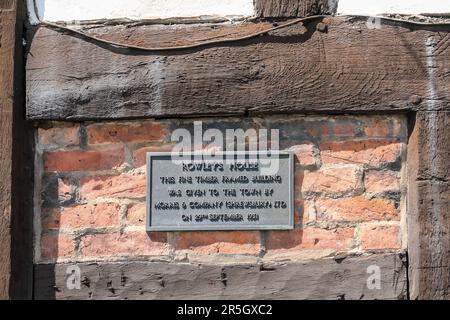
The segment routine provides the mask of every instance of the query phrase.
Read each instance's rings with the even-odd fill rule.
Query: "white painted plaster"
[[[389,13],[408,14],[439,13],[450,13],[450,0],[375,0],[339,0],[338,7],[338,14],[345,15],[377,15]]]
[[[40,20],[55,21],[90,20],[125,18],[134,19],[184,17],[213,16],[229,17],[254,16],[254,10],[253,0],[142,0],[38,0],[28,0],[30,12],[34,7],[33,2],[35,2]],[[32,12],[30,16],[32,22],[37,22]]]
[[[35,24],[40,20],[53,21],[70,21],[127,18],[134,20],[156,18],[191,17],[207,16],[222,17],[248,17],[254,15],[254,5],[253,0],[126,0],[27,0],[29,9],[30,21]],[[412,14],[431,13],[450,13],[450,0],[338,0],[338,14],[345,15],[367,15],[371,16],[388,13]]]

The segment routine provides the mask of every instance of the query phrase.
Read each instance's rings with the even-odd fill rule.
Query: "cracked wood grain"
[[[9,285],[11,274],[11,259],[10,255],[11,247],[11,234],[10,229],[11,217],[12,161],[12,143],[13,103],[14,59],[15,31],[16,20],[15,1],[2,1],[0,4],[0,106],[0,143],[2,147],[0,149],[0,175],[3,179],[0,183],[0,299],[9,299]]]
[[[450,158],[450,112],[418,112],[416,122],[409,143],[408,175],[410,178],[408,194],[408,251],[410,263],[410,285],[411,299],[450,299],[450,269],[448,265],[450,258],[450,172],[448,162]]]
[[[136,262],[100,263],[86,263],[78,264],[81,271],[81,290],[68,290],[66,286],[67,277],[66,270],[69,265],[62,264],[50,265],[36,265],[35,269],[37,282],[35,293],[36,299],[208,299],[328,299],[406,299],[406,267],[403,254],[384,254],[365,257],[351,257],[338,261],[328,259],[299,263],[291,263],[263,265],[243,265],[225,266],[199,265],[183,263]],[[368,267],[373,265],[380,266],[381,289],[369,289],[367,285]]]
[[[337,1],[329,0],[255,0],[255,9],[257,17],[272,18],[280,18],[303,17],[315,15],[332,14],[336,13],[337,5]]]
[[[32,194],[32,169],[33,165],[32,146],[33,140],[29,124],[25,122],[24,106],[25,102],[24,68],[22,44],[22,25],[25,17],[24,2],[12,0],[2,1],[0,3],[0,146],[0,275],[0,299],[29,299],[32,295],[32,272],[33,268],[32,253],[32,208],[31,204]]]
[[[27,61],[27,118],[33,120],[127,119],[131,118],[261,114],[313,112],[317,113],[400,112],[428,109],[430,100],[434,111],[448,108],[450,85],[448,68],[450,58],[447,39],[435,44],[441,46],[433,52],[433,64],[429,64],[429,50],[426,44],[429,38],[440,34],[446,37],[449,27],[427,28],[396,23],[384,25],[382,29],[368,29],[364,19],[337,17],[323,20],[328,26],[327,32],[316,31],[318,20],[250,40],[175,52],[146,53],[133,50],[114,48],[81,39],[75,36],[44,28],[38,29],[31,43]],[[152,43],[156,46],[176,38],[178,44],[191,43],[205,37],[229,37],[237,32],[246,34],[264,27],[257,24],[247,23],[242,25],[211,27],[207,32],[201,29],[194,40],[189,40],[197,26],[172,27],[162,26],[146,26],[146,32],[137,32],[142,26],[133,27],[136,33],[130,43]],[[125,39],[129,31],[107,26],[91,32],[108,34],[108,39]],[[433,92],[428,89],[431,69],[435,84]]]

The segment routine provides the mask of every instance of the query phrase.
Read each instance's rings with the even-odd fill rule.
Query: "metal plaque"
[[[293,153],[289,152],[249,152],[245,153],[235,152],[216,152],[213,157],[195,153],[183,154],[182,158],[172,157],[172,153],[147,153],[147,231],[228,230],[282,230],[293,229],[294,223],[293,185],[294,175],[294,166]]]

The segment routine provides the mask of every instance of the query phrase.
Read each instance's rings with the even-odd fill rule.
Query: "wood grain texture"
[[[408,192],[408,226],[411,298],[418,299],[450,299],[450,195],[449,166],[448,162],[450,158],[450,134],[448,129],[450,125],[450,112],[419,112],[417,116],[414,130],[409,143],[409,157],[408,161],[410,182]]]
[[[385,24],[381,29],[368,29],[364,19],[337,17],[323,20],[328,26],[328,32],[316,31],[317,20],[306,24],[306,29],[300,25],[249,40],[188,50],[147,53],[135,50],[114,48],[43,27],[36,31],[29,50],[27,66],[27,118],[35,120],[126,119],[130,118],[281,113],[312,112],[318,113],[397,112],[428,109],[430,100],[434,111],[448,109],[450,86],[449,26],[421,27],[398,23]],[[131,27],[136,34],[130,43],[162,44],[177,39],[178,44],[192,43],[189,37],[197,26],[174,27],[160,26],[147,26],[144,33],[137,31],[143,26]],[[236,34],[235,28],[244,34],[264,27],[250,23],[236,26],[222,26],[205,33],[205,38],[222,37],[226,34]],[[125,40],[123,28],[106,26],[94,29],[96,34],[103,33],[110,39]],[[199,41],[201,31],[195,41]]]
[[[321,0],[255,0],[255,9],[257,17],[268,18],[282,18],[303,17],[315,15],[335,14],[337,7],[337,1]]]
[[[52,265],[35,265],[36,281],[35,298],[40,299],[219,299],[223,300],[236,299],[404,299],[406,295],[406,268],[403,257],[397,254],[386,254],[366,257],[349,258],[338,262],[332,259],[322,260],[300,263],[289,263],[277,265],[252,265],[216,266],[143,262],[76,264],[80,267],[82,284],[80,290],[68,290],[66,286],[67,278],[66,270],[69,265],[62,264]],[[370,275],[367,271],[368,266],[379,265],[381,273],[381,289],[368,289],[367,280]]]
[[[249,40],[174,52],[145,53],[140,51],[113,48],[71,35],[43,28],[37,30],[31,43],[27,67],[27,118],[34,120],[70,120],[163,117],[238,115],[276,113],[373,113],[417,111],[417,122],[409,143],[408,236],[409,245],[411,298],[449,298],[449,191],[449,153],[450,35],[448,26],[420,27],[402,23],[384,23],[381,29],[368,29],[364,19],[337,17],[322,20],[328,25],[327,32],[316,31],[318,20],[299,26]],[[164,26],[105,26],[88,29],[90,33],[115,41],[154,46],[190,44],[213,38],[225,39],[258,31],[271,26],[266,23],[245,23],[240,25]],[[52,273],[49,269],[56,268],[54,281],[62,285],[63,266],[37,266],[37,297],[75,298],[75,293],[48,291]],[[212,279],[200,276],[194,266],[179,274],[190,275],[200,287],[189,286],[200,297],[206,293],[202,284]],[[100,284],[97,291],[100,298],[117,298],[115,293]],[[293,295],[294,288],[288,286],[273,296]],[[136,297],[137,293],[122,290],[119,297]],[[217,280],[218,268],[203,269]],[[117,265],[100,265],[113,273]],[[108,276],[100,271],[101,282]],[[98,272],[100,266],[92,265],[93,271]],[[158,291],[164,297],[171,296],[164,291]],[[183,278],[179,282],[186,286],[187,280]],[[329,295],[342,294],[340,289]],[[133,270],[134,264],[124,264]],[[177,287],[173,292],[185,292]]]
[[[32,245],[33,238],[32,225],[32,212],[33,180],[33,126],[25,121],[25,80],[24,56],[22,46],[23,21],[27,18],[24,1],[0,1],[0,146],[0,277],[0,299],[32,299],[32,278],[33,274]]]
[[[35,128],[31,122],[26,121],[25,108],[25,57],[23,45],[24,25],[28,18],[25,1],[18,1],[15,46],[14,69],[14,101],[12,147],[12,194],[11,241],[11,268],[10,295],[11,299],[32,299],[33,289],[33,215],[34,205],[33,201],[34,189],[34,138]]]
[[[11,234],[10,230],[12,205],[11,197],[12,181],[12,138],[13,112],[13,93],[14,71],[15,36],[16,20],[16,5],[15,1],[1,1],[0,4],[0,146],[0,177],[2,177],[0,183],[0,299],[9,299],[9,287],[11,272]]]

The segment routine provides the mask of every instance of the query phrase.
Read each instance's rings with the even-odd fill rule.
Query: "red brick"
[[[210,254],[214,253],[233,254],[259,254],[260,250],[260,239],[259,232],[249,231],[242,232],[240,231],[221,231],[219,232],[179,232],[175,234],[175,248],[178,250],[188,249],[193,250],[199,253],[206,253]]]
[[[62,178],[58,178],[58,184],[57,188],[58,192],[58,200],[61,204],[62,203],[73,200],[74,198],[74,187],[71,183],[69,179]]]
[[[216,152],[220,152],[224,150],[219,146],[218,146],[211,144],[206,145],[202,144],[195,144],[193,147],[193,151],[196,152],[203,151],[201,152],[209,154],[213,154]],[[249,143],[251,143],[250,141]]]
[[[149,152],[171,152],[173,148],[174,145],[170,144],[159,146],[144,147],[134,151],[133,156],[134,163],[135,167],[140,167],[146,164],[146,154]]]
[[[328,142],[320,145],[322,164],[365,164],[373,166],[379,166],[383,164],[395,162],[400,155],[401,145],[397,140],[378,140],[349,141],[341,142]]]
[[[365,173],[365,178],[364,180],[365,184],[366,192],[374,193],[393,192],[400,192],[400,173],[392,171],[370,171]]]
[[[59,229],[60,225],[60,211],[62,211],[58,208],[44,208],[46,209],[42,209],[41,216],[41,225],[43,230]]]
[[[161,123],[151,121],[141,122],[119,123],[94,124],[87,127],[88,143],[91,144],[119,143],[124,142],[124,143],[133,142],[151,142],[163,140],[167,135],[168,131],[165,125]]]
[[[51,259],[53,260],[59,258],[67,258],[75,256],[75,241],[69,236],[64,235],[60,234],[44,234],[41,238],[41,257],[46,260]]]
[[[42,227],[45,229],[54,229],[65,228],[70,229],[93,228],[101,228],[118,226],[119,222],[119,215],[120,205],[109,203],[101,203],[103,204],[91,205],[81,205],[70,207],[53,209],[43,216]]]
[[[352,222],[357,221],[386,220],[399,220],[399,210],[397,209],[392,201],[384,199],[369,199],[362,196],[357,197],[336,199],[320,199],[316,200],[316,204],[317,220],[322,221],[348,221]]]
[[[379,137],[398,136],[402,134],[403,129],[403,125],[401,120],[396,118],[389,117],[372,117],[366,123],[364,130],[365,135],[371,137]]]
[[[321,250],[325,249],[338,250],[346,250],[352,247],[353,242],[354,228],[344,228],[333,230],[327,230],[316,228],[308,228],[302,229],[295,229],[291,231],[270,231],[266,240],[266,250],[285,250],[289,249],[304,250],[312,250],[317,249]]]
[[[372,226],[362,226],[360,230],[360,236],[362,248],[366,250],[398,249],[401,249],[400,230],[399,226]]]
[[[127,212],[127,223],[133,225],[144,225],[146,220],[146,204],[144,203],[141,203],[137,204],[133,204],[128,207]]]
[[[311,128],[306,131],[307,135],[312,136],[324,136],[332,134],[331,130],[330,129],[330,125],[328,122],[324,123],[323,122],[319,122],[315,125],[311,126]]]
[[[306,131],[307,134],[311,136],[317,136],[321,137],[330,136],[354,136],[357,134],[359,125],[357,121],[353,118],[346,118],[338,117],[331,120],[312,122],[310,124],[311,128]]]
[[[124,152],[123,148],[113,148],[115,149],[88,151],[63,151],[44,153],[44,168],[46,172],[62,172],[85,171],[105,170],[109,170],[119,166],[124,162]]]
[[[333,134],[336,136],[353,136],[357,133],[358,123],[353,119],[350,119],[346,120],[338,120],[334,122],[333,122],[332,126],[333,130]]]
[[[313,203],[306,200],[295,200],[294,203],[294,224],[296,225],[303,224],[303,225],[310,221],[310,213],[313,208]]]
[[[361,175],[359,168],[355,167],[345,167],[341,168],[328,168],[317,171],[309,172],[301,172],[296,174],[296,189],[302,192],[329,193],[341,193],[354,191],[361,187],[360,179]]]
[[[48,129],[40,128],[38,131],[39,143],[45,148],[62,148],[72,146],[76,146],[80,144],[79,135],[79,125],[75,125],[71,126],[67,126],[55,127]]]
[[[129,232],[131,233],[121,233],[87,235],[82,240],[82,254],[86,257],[102,257],[107,256],[111,257],[128,256],[151,255],[166,255],[170,254],[170,247],[167,243],[167,233],[161,233]]]
[[[308,144],[303,144],[294,146],[289,149],[289,151],[293,151],[295,154],[298,163],[303,166],[308,166],[315,165],[316,161],[314,153],[314,145],[312,144],[306,143]]]
[[[385,137],[390,135],[391,133],[391,123],[385,119],[381,119],[379,118],[371,121],[369,126],[368,126],[364,128],[364,132],[366,136],[377,137]]]
[[[117,176],[95,177],[86,177],[81,180],[80,194],[82,199],[85,200],[95,199],[99,197],[116,198],[142,198],[146,196],[146,178],[145,174],[122,174]]]
[[[407,130],[406,119],[401,116],[392,119],[392,129],[391,134],[394,136],[399,136],[406,137],[407,135]]]

